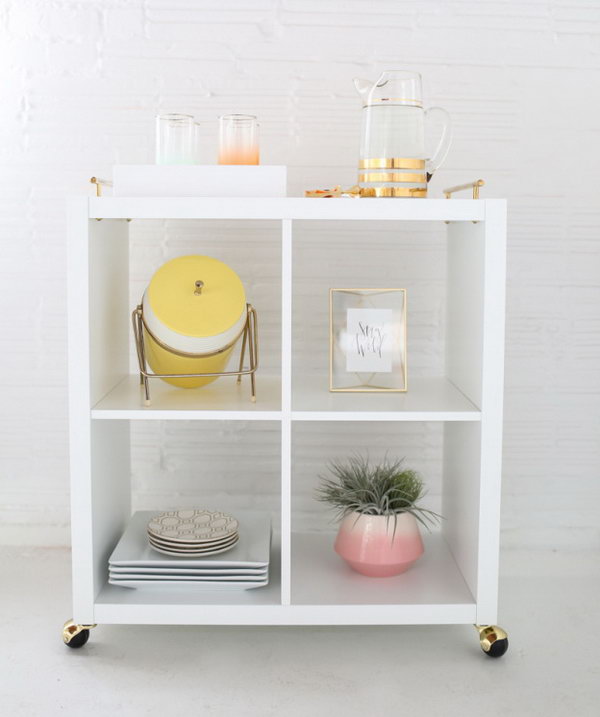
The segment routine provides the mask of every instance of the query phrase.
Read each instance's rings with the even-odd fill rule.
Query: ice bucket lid
[[[199,255],[187,255],[170,260],[158,269],[152,278],[143,298],[143,309],[145,325],[157,339],[176,350],[191,353],[204,353],[223,349],[237,338],[243,327],[246,316],[246,299],[243,285],[238,275],[226,264],[215,258]]]

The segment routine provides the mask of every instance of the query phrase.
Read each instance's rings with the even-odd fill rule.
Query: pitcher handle
[[[425,119],[428,120],[436,118],[436,116],[440,118],[442,123],[442,133],[438,144],[431,158],[427,159],[426,164],[426,168],[429,175],[431,175],[439,168],[446,158],[452,141],[452,125],[449,113],[445,109],[435,106],[425,110]]]

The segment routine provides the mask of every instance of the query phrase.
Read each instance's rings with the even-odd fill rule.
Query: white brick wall
[[[411,66],[423,72],[427,100],[446,106],[455,120],[455,141],[446,164],[433,181],[431,190],[480,176],[486,178],[485,196],[508,196],[510,213],[503,539],[506,546],[533,545],[583,547],[598,539],[600,484],[600,254],[598,250],[600,215],[596,180],[600,157],[597,126],[600,71],[600,5],[596,2],[489,1],[423,2],[324,0],[4,0],[0,4],[0,178],[2,398],[0,417],[0,540],[59,544],[68,540],[64,196],[89,191],[88,177],[109,175],[112,164],[150,161],[156,111],[191,111],[203,124],[204,160],[215,160],[216,116],[225,111],[253,111],[261,117],[263,162],[289,164],[292,193],[299,194],[306,187],[354,183],[360,113],[351,80],[356,75],[375,78],[382,69]],[[199,491],[226,496],[241,504],[264,490],[273,506],[277,498],[277,427],[154,424],[134,427],[133,471],[136,505],[154,507],[166,501],[193,501]],[[155,267],[168,257],[197,247],[234,260],[261,312],[265,363],[276,365],[278,318],[270,300],[278,294],[278,256],[273,227],[136,221],[132,225],[132,303]],[[443,230],[416,229],[401,233],[403,281],[411,290],[411,372],[428,371],[440,366],[443,344]],[[358,427],[338,426],[325,443],[318,426],[302,426],[296,439],[308,456],[298,467],[295,492],[296,520],[319,528],[323,519],[310,500],[315,476],[326,457],[341,453],[361,439]],[[297,289],[304,311],[317,311],[314,327],[325,342],[324,306],[312,287],[329,285],[324,267],[335,264],[345,241],[344,226],[330,239],[317,228],[303,230]],[[439,426],[379,427],[363,440],[374,455],[391,445],[430,477],[433,503],[439,490]],[[356,262],[339,267],[340,279],[366,280],[375,273],[378,250],[389,250],[394,236],[389,228],[375,227],[364,235],[364,250]],[[296,358],[313,365],[321,359],[308,350],[307,332],[297,329]],[[262,237],[258,252],[250,251],[244,239],[249,231]],[[251,449],[252,457],[243,464],[237,459]]]

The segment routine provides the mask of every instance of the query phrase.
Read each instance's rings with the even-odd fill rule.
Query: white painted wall
[[[445,106],[455,119],[455,141],[445,166],[433,180],[431,190],[479,177],[486,178],[485,195],[509,198],[509,256],[503,540],[505,546],[585,547],[598,539],[600,492],[600,255],[598,248],[600,213],[596,180],[600,158],[598,123],[600,72],[600,5],[596,2],[489,1],[435,2],[284,0],[1,0],[0,5],[0,182],[1,408],[0,539],[9,542],[64,544],[68,539],[68,516],[64,196],[90,192],[89,176],[109,176],[113,164],[151,161],[156,111],[191,111],[202,124],[204,161],[215,160],[216,116],[227,111],[252,111],[261,117],[263,163],[289,164],[291,193],[300,194],[304,188],[354,183],[360,115],[351,80],[356,75],[375,78],[382,69],[409,67],[423,72],[427,101]],[[136,425],[133,470],[136,505],[154,507],[232,492],[241,505],[264,487],[275,504],[278,439],[271,426]],[[278,254],[271,225],[136,222],[132,224],[133,303],[154,269],[168,257],[199,249],[232,260],[261,312],[265,363],[276,364],[278,315],[271,302],[278,293]],[[387,274],[409,288],[411,300],[411,373],[435,371],[443,354],[443,227],[401,232],[402,254],[388,263]],[[439,426],[386,427],[364,438],[357,427],[339,426],[326,442],[318,427],[301,426],[297,439],[309,458],[296,466],[296,520],[321,528],[324,514],[312,512],[311,490],[324,459],[363,442],[375,456],[390,446],[406,456],[429,477],[433,504],[439,489]],[[337,278],[363,283],[378,275],[377,258],[397,239],[390,227],[338,228],[332,240],[315,227],[303,229],[306,251],[298,257],[297,297],[305,312],[317,312],[312,326],[326,339],[324,304],[314,288]],[[364,232],[364,249],[353,263],[346,262],[344,231]],[[308,349],[305,327],[296,331],[298,361],[319,361]],[[262,239],[258,253],[247,247],[248,231]],[[252,450],[242,468],[237,458]]]

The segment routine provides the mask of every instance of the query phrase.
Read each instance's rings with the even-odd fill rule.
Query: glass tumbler
[[[256,116],[241,114],[233,114],[220,116],[219,147],[218,163],[233,165],[259,165],[259,142],[258,133],[259,127]]]
[[[156,164],[167,165],[195,164],[195,128],[193,116],[182,114],[167,114],[156,116]]]

